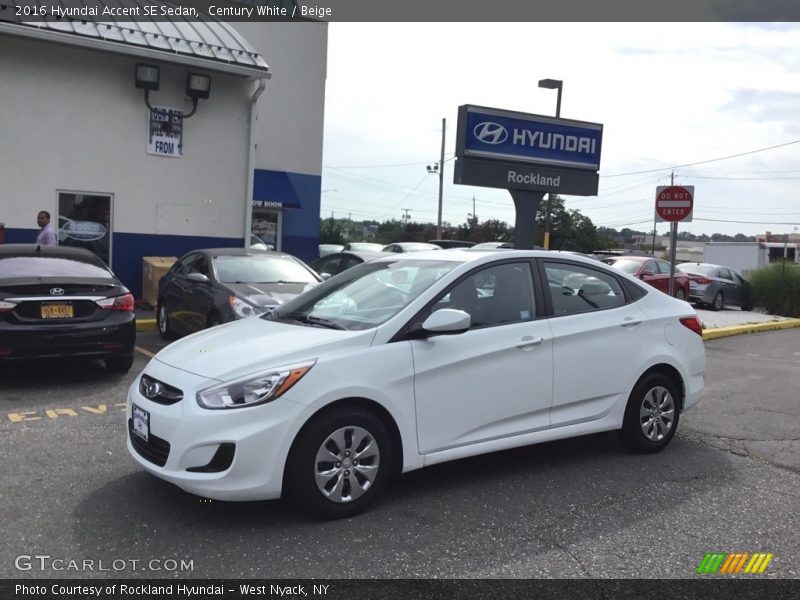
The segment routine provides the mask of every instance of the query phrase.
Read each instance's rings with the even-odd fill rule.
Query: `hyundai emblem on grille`
[[[56,287],[51,289],[50,290],[50,294],[53,295],[63,295],[65,292],[63,288]]]

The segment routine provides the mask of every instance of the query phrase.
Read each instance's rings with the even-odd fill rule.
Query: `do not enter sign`
[[[656,220],[659,222],[679,222],[683,221],[687,222],[692,220],[694,186],[658,186],[656,200]]]

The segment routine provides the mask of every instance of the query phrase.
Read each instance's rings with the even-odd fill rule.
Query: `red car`
[[[665,293],[669,291],[669,282],[670,264],[666,261],[648,256],[617,256],[603,259],[602,262],[640,279]],[[676,269],[675,276],[674,297],[685,301],[689,296],[690,287],[689,278],[686,274]]]

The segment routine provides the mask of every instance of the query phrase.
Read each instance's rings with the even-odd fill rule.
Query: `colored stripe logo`
[[[756,553],[743,552],[739,553],[706,553],[703,559],[697,568],[695,573],[702,574],[763,574],[773,557],[773,553]]]

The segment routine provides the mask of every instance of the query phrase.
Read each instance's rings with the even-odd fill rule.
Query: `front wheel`
[[[307,511],[322,518],[335,519],[356,515],[366,509],[384,490],[389,480],[393,458],[393,449],[389,434],[383,422],[371,412],[356,407],[338,412],[324,414],[314,419],[301,432],[293,447],[286,466],[286,490],[290,498]]]
[[[624,443],[633,451],[641,453],[653,453],[661,450],[668,445],[675,433],[679,420],[679,405],[680,399],[674,382],[663,374],[655,373],[642,378],[634,388],[629,398],[620,434]]]

